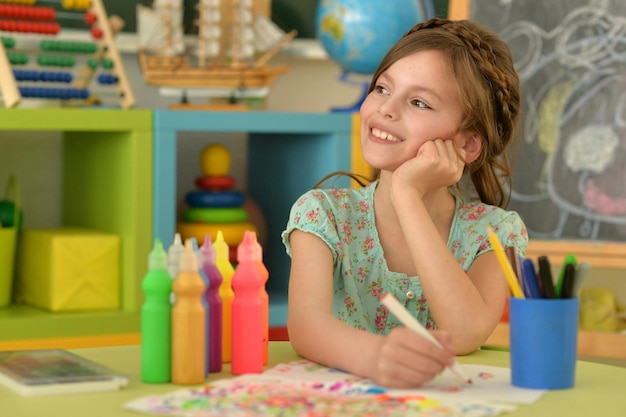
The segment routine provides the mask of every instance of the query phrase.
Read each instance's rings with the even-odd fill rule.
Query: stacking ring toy
[[[186,222],[199,223],[238,223],[248,221],[248,214],[246,210],[240,207],[218,208],[208,208],[194,207],[183,212],[183,218]]]
[[[206,235],[210,235],[213,240],[217,235],[218,231],[222,230],[224,241],[230,246],[236,246],[240,244],[243,239],[244,234],[246,230],[257,232],[256,228],[253,224],[245,222],[229,224],[215,224],[178,222],[176,230],[180,234],[183,241],[194,236],[198,242],[203,242]]]
[[[186,202],[191,207],[205,207],[203,208],[212,207],[239,207],[244,204],[245,198],[242,192],[236,191],[221,191],[217,192],[203,191],[191,191],[186,196]]]
[[[233,188],[235,184],[235,178],[231,176],[225,175],[220,176],[200,176],[195,179],[195,185],[199,188],[205,190],[229,190]]]

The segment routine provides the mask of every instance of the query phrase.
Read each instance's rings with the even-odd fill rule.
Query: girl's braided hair
[[[500,178],[504,180],[511,186],[511,167],[506,151],[516,138],[521,109],[521,99],[519,78],[514,66],[510,51],[505,42],[484,26],[472,21],[453,21],[445,19],[434,18],[414,26],[394,45],[383,59],[373,76],[369,91],[373,90],[381,73],[398,60],[413,53],[424,50],[438,50],[444,53],[450,64],[458,86],[464,117],[458,130],[476,132],[483,138],[482,151],[478,159],[470,164],[467,169],[474,187],[481,201],[491,205],[504,206],[509,202]]]

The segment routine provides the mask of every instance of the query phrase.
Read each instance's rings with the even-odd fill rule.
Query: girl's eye
[[[419,108],[426,108],[426,109],[430,108],[427,104],[420,100],[414,100],[413,99],[412,104]]]
[[[378,85],[374,88],[375,91],[381,94],[388,94],[388,90],[385,87]]]

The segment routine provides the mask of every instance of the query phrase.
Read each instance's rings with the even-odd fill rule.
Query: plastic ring
[[[222,191],[218,192],[202,191],[191,191],[186,196],[186,202],[191,207],[239,207],[243,205],[245,198],[241,192],[237,191]]]
[[[198,242],[203,242],[207,234],[213,241],[217,235],[218,231],[222,230],[224,241],[230,246],[237,246],[243,239],[244,234],[246,230],[257,231],[256,227],[253,224],[245,222],[241,223],[225,224],[191,223],[181,222],[177,224],[177,232],[181,234],[183,241],[194,236]]]
[[[235,178],[231,176],[223,175],[225,176],[200,176],[195,179],[195,185],[199,188],[205,190],[229,190],[233,188],[235,184]]]
[[[191,208],[183,212],[183,217],[186,222],[201,223],[235,223],[246,222],[248,219],[248,214],[246,210],[240,207],[220,208],[202,208],[194,207],[196,208]]]

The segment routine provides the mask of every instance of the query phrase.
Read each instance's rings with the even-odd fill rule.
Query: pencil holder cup
[[[512,384],[518,387],[536,389],[566,389],[574,386],[576,365],[579,303],[578,298],[560,299],[532,299],[510,298],[510,310],[509,314],[510,330],[510,345]]]
[[[16,252],[18,233],[21,221],[20,216],[19,192],[15,177],[11,176],[8,181],[4,200],[0,197],[0,209],[2,212],[0,215],[0,233],[0,307],[7,307],[11,302]]]

